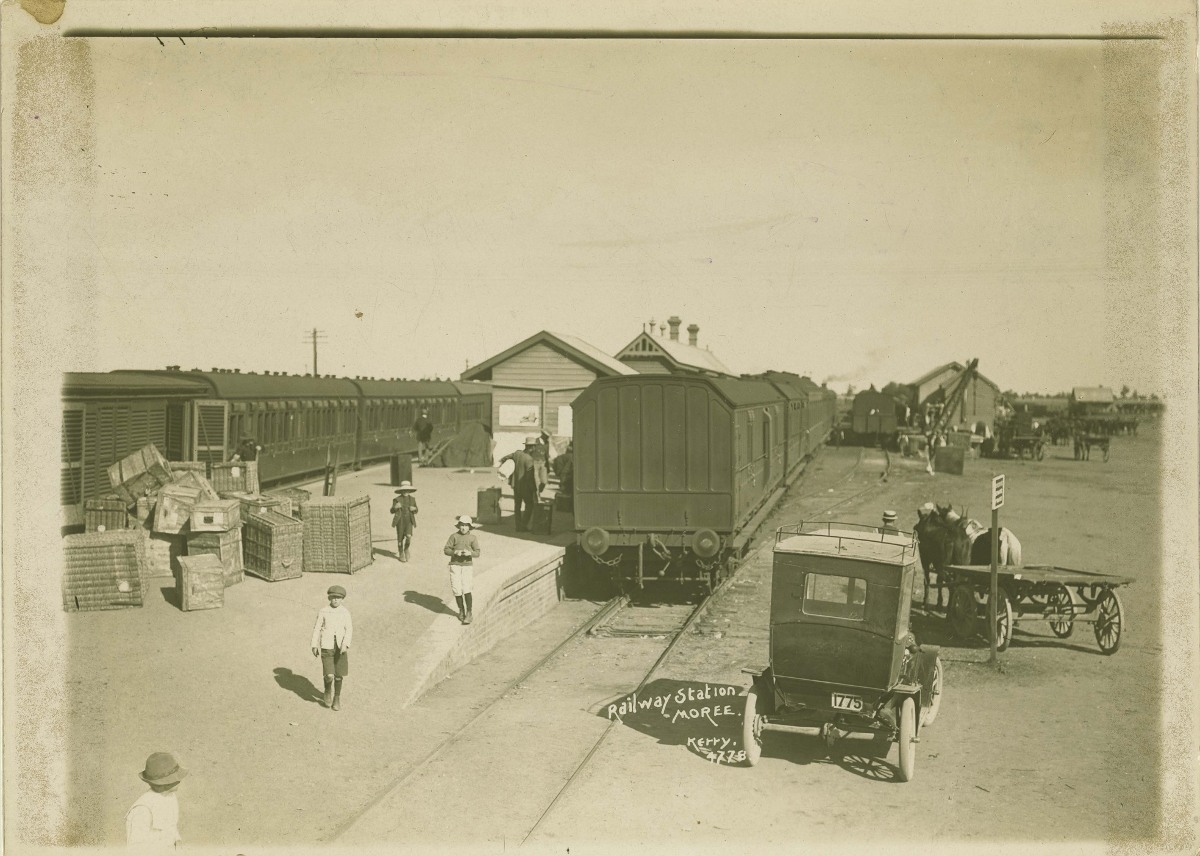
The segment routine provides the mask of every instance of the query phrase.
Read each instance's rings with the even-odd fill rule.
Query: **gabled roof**
[[[949,382],[953,382],[961,372],[965,370],[966,367],[956,361],[953,361],[942,365],[928,372],[912,382],[908,385],[912,387],[919,387],[949,369],[953,369],[956,372]],[[996,383],[987,378],[977,371],[975,376],[983,382],[989,385],[999,392],[1000,388]],[[945,386],[944,383],[939,386]]]
[[[1114,393],[1110,388],[1104,387],[1075,387],[1072,391],[1071,399],[1078,402],[1101,403],[1112,403],[1115,399]]]
[[[729,375],[734,373],[709,351],[672,339],[655,337],[643,331],[619,352],[617,358],[627,357],[635,359],[664,355],[677,367]],[[634,350],[634,346],[642,341],[650,342],[654,347],[650,350]]]
[[[543,330],[533,335],[500,353],[474,366],[467,368],[459,378],[464,381],[477,380],[497,365],[527,349],[538,344],[544,344],[596,372],[599,377],[637,374],[636,370],[620,362],[599,349],[576,337]]]

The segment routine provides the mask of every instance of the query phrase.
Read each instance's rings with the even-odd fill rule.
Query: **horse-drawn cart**
[[[1044,456],[1045,439],[1042,434],[1018,434],[1009,439],[1008,450],[1016,454],[1017,458],[1022,459],[1028,454],[1031,460],[1042,460]]]
[[[1102,653],[1110,655],[1118,650],[1124,625],[1124,610],[1115,589],[1133,582],[1133,578],[1043,565],[1030,565],[1022,567],[1004,566],[998,568],[997,649],[1003,651],[1009,646],[1015,622],[1047,622],[1055,636],[1064,639],[1071,637],[1076,622],[1093,624],[1094,635]],[[990,565],[951,565],[947,569],[954,581],[946,617],[955,636],[966,639],[978,634],[986,636],[990,583]]]

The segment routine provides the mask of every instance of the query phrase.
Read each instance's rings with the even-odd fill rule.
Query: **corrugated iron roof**
[[[577,337],[555,332],[545,331],[561,341],[609,368],[614,373],[624,375],[637,374],[636,370],[581,339]]]
[[[1115,399],[1114,393],[1110,388],[1104,387],[1074,387],[1072,391],[1072,399],[1077,402],[1096,403],[1112,403]]]
[[[714,355],[709,351],[677,340],[655,337],[643,331],[633,340],[618,352],[618,356],[624,355],[636,359],[641,359],[654,356],[653,352],[633,350],[633,346],[642,339],[649,341],[679,367],[733,376],[733,372]]]
[[[546,330],[542,330],[496,355],[480,363],[465,370],[459,377],[464,381],[475,380],[499,364],[537,344],[545,344],[596,372],[600,377],[637,374],[636,370],[620,362],[599,349],[576,337],[556,333]]]

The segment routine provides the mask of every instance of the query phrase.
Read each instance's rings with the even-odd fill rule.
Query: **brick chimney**
[[[694,323],[689,325],[687,329],[689,334],[688,344],[693,347],[697,346],[699,326]]]
[[[669,336],[672,341],[679,341],[679,331],[682,321],[678,316],[673,315],[668,320],[668,324],[670,328],[670,332]]]

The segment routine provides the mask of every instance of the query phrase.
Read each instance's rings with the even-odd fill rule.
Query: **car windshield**
[[[854,577],[810,572],[806,575],[804,599],[802,609],[803,613],[807,615],[862,621],[865,617],[865,605],[867,588],[865,579]]]

